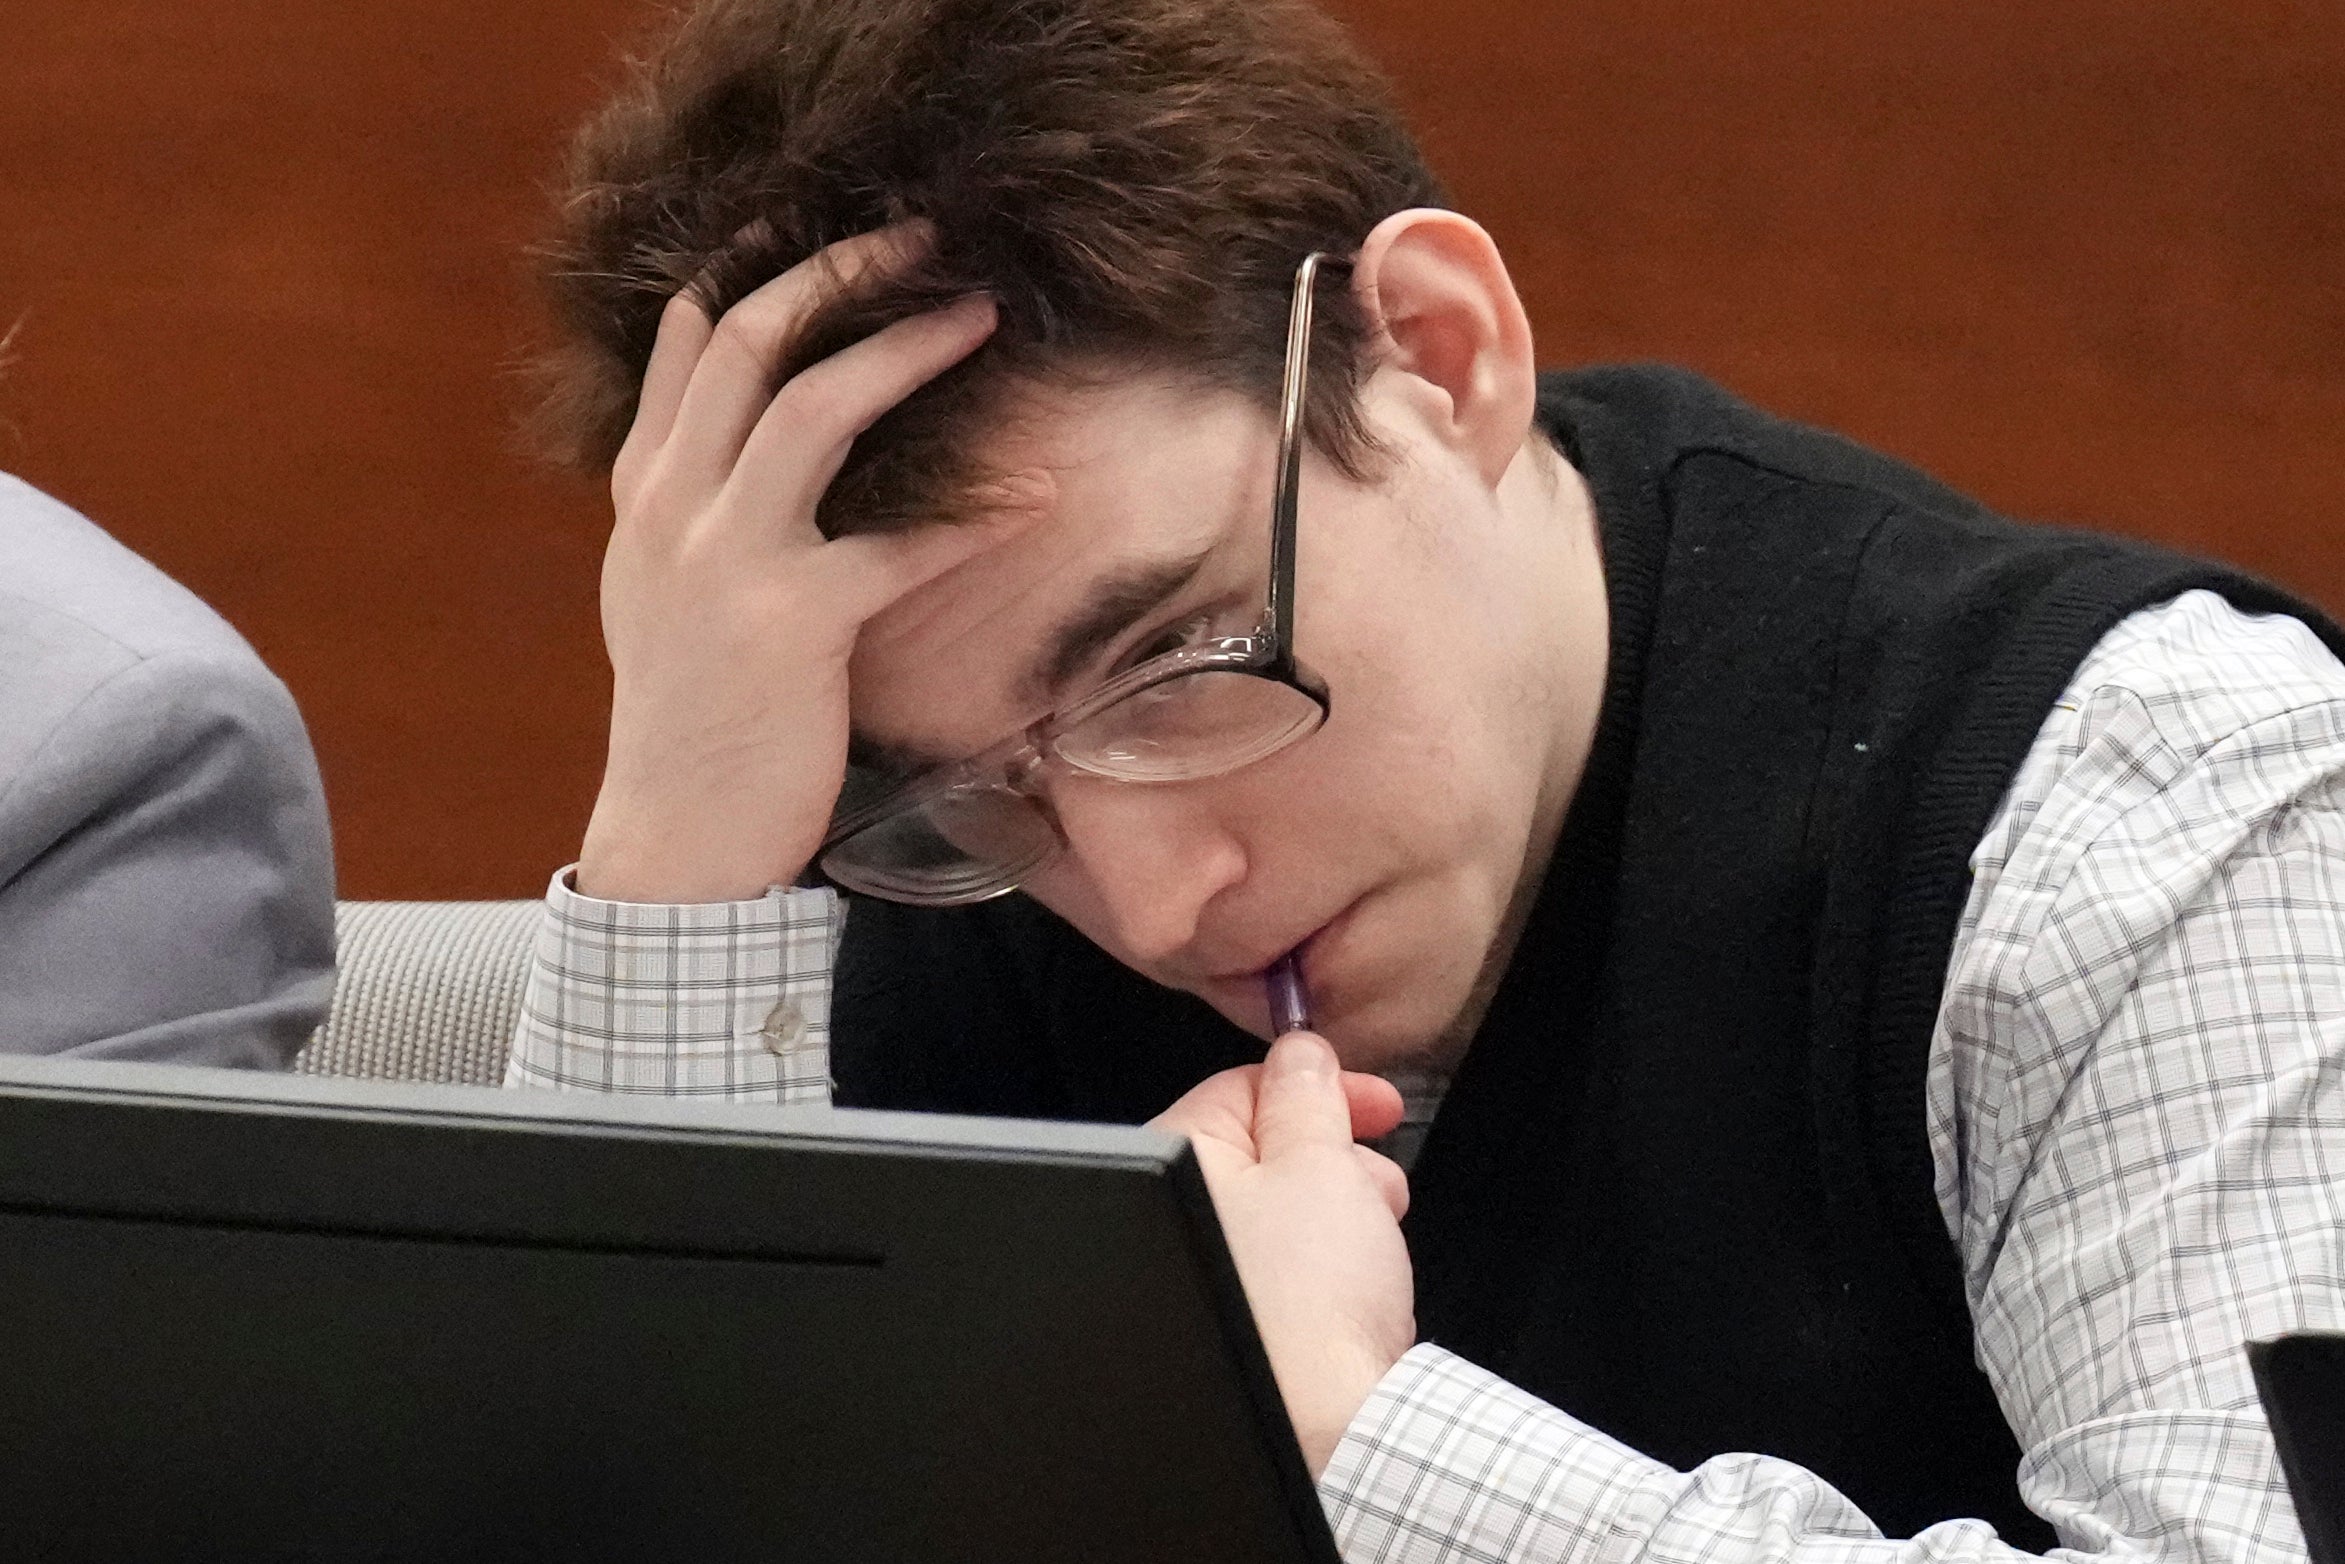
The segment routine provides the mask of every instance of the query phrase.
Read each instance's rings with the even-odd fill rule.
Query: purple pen
[[[1284,1036],[1287,1032],[1312,1029],[1309,999],[1296,952],[1290,952],[1266,969],[1265,979],[1274,1036]]]

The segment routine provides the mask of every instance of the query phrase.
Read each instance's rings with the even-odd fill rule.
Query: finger
[[[1410,1199],[1407,1178],[1403,1170],[1390,1159],[1366,1146],[1354,1146],[1354,1152],[1381,1195],[1396,1222],[1406,1217]]]
[[[638,390],[636,414],[612,468],[614,494],[623,511],[640,471],[668,437],[692,373],[717,324],[708,302],[708,272],[706,268],[669,298],[663,310],[653,349]],[[762,217],[739,229],[732,237],[732,246],[748,244],[766,232]]]
[[[923,223],[896,224],[833,244],[756,289],[724,312],[695,364],[676,411],[668,447],[675,461],[721,473],[728,471],[774,395],[781,362],[814,312],[876,271],[906,265],[933,243],[933,230]]]
[[[1332,1144],[1348,1148],[1353,1144],[1351,1117],[1336,1055],[1326,1041],[1317,1034],[1297,1031],[1286,1034],[1273,1044],[1264,1062],[1256,1096],[1253,1135],[1263,1161]]]
[[[799,373],[771,399],[741,451],[728,484],[731,499],[746,515],[812,517],[812,503],[834,478],[856,437],[913,391],[974,351],[993,331],[997,316],[993,302],[980,294],[938,310],[902,319]]]
[[[1399,1126],[1405,1116],[1405,1107],[1400,1091],[1388,1081],[1378,1076],[1346,1071],[1342,1077],[1354,1138],[1361,1140],[1379,1139]]]
[[[616,466],[627,467],[666,441],[694,369],[716,327],[689,286],[671,297],[663,309],[655,343],[642,380],[635,416]]]
[[[1258,1082],[1262,1067],[1249,1065],[1217,1073],[1186,1093],[1170,1107],[1149,1121],[1150,1126],[1169,1133],[1216,1141],[1240,1149],[1251,1161],[1256,1154],[1252,1131]]]
[[[997,512],[964,522],[929,524],[891,533],[851,535],[832,541],[852,600],[844,605],[860,620],[868,620],[908,593],[976,556],[1005,544],[1040,520],[1037,512]]]

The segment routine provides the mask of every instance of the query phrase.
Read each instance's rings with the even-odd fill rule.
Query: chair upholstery
[[[493,1085],[501,1083],[543,903],[533,901],[449,902],[343,901],[336,906],[340,972],[328,1017],[294,1061],[295,1071],[318,1074]]]

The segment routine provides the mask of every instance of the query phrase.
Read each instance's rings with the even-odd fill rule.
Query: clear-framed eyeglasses
[[[929,906],[963,905],[1007,893],[1063,851],[1065,842],[1042,785],[1054,769],[1136,785],[1188,781],[1221,775],[1281,751],[1319,729],[1329,712],[1328,691],[1293,658],[1297,494],[1315,283],[1321,271],[1349,264],[1314,252],[1297,269],[1290,308],[1279,418],[1269,579],[1263,613],[1251,633],[1203,638],[1148,659],[974,756],[928,770],[878,790],[852,773],[816,864],[821,881],[883,899]]]

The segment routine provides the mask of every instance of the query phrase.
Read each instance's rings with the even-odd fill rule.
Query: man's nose
[[[1059,869],[1073,869],[1079,878],[1079,894],[1096,906],[1108,926],[1097,933],[1113,937],[1115,951],[1136,966],[1162,966],[1194,942],[1202,912],[1216,894],[1243,879],[1247,862],[1242,845],[1219,825],[1207,807],[1206,789],[1193,784],[1133,784],[1077,775],[1056,778],[1049,797],[1068,851]]]

